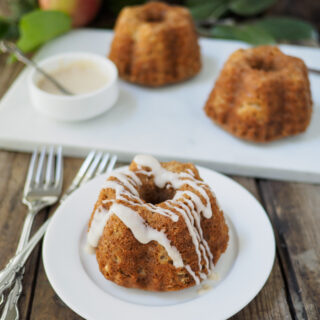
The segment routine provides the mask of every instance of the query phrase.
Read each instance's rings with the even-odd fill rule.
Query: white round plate
[[[81,316],[88,320],[145,319],[160,320],[193,319],[210,320],[225,319],[235,314],[250,302],[262,288],[271,271],[275,255],[275,243],[273,231],[269,220],[264,210],[257,200],[245,189],[237,183],[225,176],[206,168],[198,167],[201,176],[213,189],[220,205],[225,214],[229,229],[230,240],[227,251],[222,255],[214,270],[214,279],[208,280],[199,286],[176,292],[162,293],[155,293],[134,289],[123,288],[105,279],[99,271],[95,256],[86,252],[85,243],[87,226],[93,207],[106,176],[97,177],[73,193],[58,209],[53,218],[45,235],[43,249],[43,259],[46,273],[52,286],[61,299],[73,310]]]

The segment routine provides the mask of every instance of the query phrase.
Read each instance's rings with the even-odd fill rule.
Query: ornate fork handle
[[[18,302],[22,288],[22,282],[24,271],[24,267],[17,273],[18,269],[23,266],[25,259],[23,255],[18,255],[28,242],[34,218],[40,210],[53,204],[57,201],[61,192],[62,184],[62,151],[61,147],[57,147],[56,153],[53,145],[47,151],[47,147],[42,147],[40,153],[35,149],[32,155],[30,161],[24,188],[22,202],[30,208],[25,219],[14,259],[10,261],[5,270],[0,273],[0,279],[4,278],[2,284],[0,280],[0,289],[2,290],[12,284],[12,279],[15,279],[13,288],[11,289],[1,315],[1,320],[19,320]]]
[[[7,319],[14,320],[18,320],[19,316],[18,301],[22,291],[22,279],[24,271],[24,267],[20,270],[20,274],[16,277],[14,286],[11,290],[7,298],[6,304],[5,304],[1,318],[1,320]]]
[[[0,273],[0,297],[6,289],[10,287],[14,282],[18,273],[19,273],[21,269],[24,265],[34,248],[41,239],[45,232],[47,227],[51,220],[50,217],[38,230],[32,237],[25,247],[20,251],[11,259],[7,265]]]
[[[11,265],[11,261],[9,261],[9,262],[3,271],[0,272],[0,294],[1,298],[0,299],[2,303],[4,301],[3,296],[4,291],[11,287],[14,282],[16,275],[19,270],[19,266],[17,262],[15,265]]]
[[[29,241],[26,245],[22,247],[10,261],[4,270],[0,271],[0,306],[3,292],[14,283],[15,279],[18,279],[14,287],[11,291],[4,309],[1,319],[6,319],[15,320],[19,318],[17,304],[22,286],[21,281],[24,269],[22,268],[34,248],[41,239],[46,231],[51,219],[50,217],[38,230]],[[114,155],[110,157],[109,153],[104,154],[100,152],[91,151],[86,158],[69,188],[65,194],[60,200],[60,204],[77,188],[95,176],[111,172],[118,158]]]
[[[9,294],[1,316],[0,320],[11,319],[19,319],[19,311],[17,306],[20,295],[22,291],[22,280],[24,272],[24,267],[20,270],[20,274],[17,277],[15,281],[14,286],[11,290]],[[35,201],[37,202],[32,203],[29,211],[26,217],[21,234],[16,252],[19,252],[26,244],[28,242],[32,226],[35,215],[45,206],[45,202],[39,201]]]

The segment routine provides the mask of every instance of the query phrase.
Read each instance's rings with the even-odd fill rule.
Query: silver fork
[[[86,158],[65,194],[61,197],[60,204],[75,190],[94,177],[105,173],[107,174],[111,172],[117,160],[115,155],[112,156],[107,153],[103,154],[102,152],[91,151]],[[34,248],[41,239],[45,232],[52,218],[48,218],[42,225],[22,250],[16,254],[6,267],[6,268],[0,271],[0,295],[12,282],[16,275],[23,266]]]
[[[27,206],[29,210],[25,220],[16,251],[16,253],[20,252],[25,246],[29,239],[30,233],[34,219],[38,212],[46,207],[54,204],[58,199],[61,193],[63,178],[62,148],[58,146],[56,154],[53,146],[51,146],[46,157],[46,149],[44,146],[39,154],[37,149],[33,152],[30,163],[24,188],[23,197],[22,201]],[[15,283],[9,294],[0,320],[7,319],[19,319],[19,311],[17,306],[18,300],[22,291],[22,283],[24,268],[22,268],[19,273],[15,281]]]

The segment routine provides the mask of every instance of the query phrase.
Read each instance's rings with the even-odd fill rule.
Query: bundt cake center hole
[[[162,11],[151,11],[147,12],[145,17],[145,21],[151,23],[158,23],[163,21],[164,19],[164,12]]]
[[[150,186],[142,187],[139,192],[141,199],[143,199],[146,203],[150,203],[154,205],[161,203],[165,201],[173,199],[173,198],[175,194],[175,190],[171,188],[159,188],[156,186],[152,186],[148,185]]]
[[[253,69],[265,71],[270,71],[274,70],[274,67],[272,61],[266,61],[263,59],[252,59],[250,60],[249,61],[250,67]]]

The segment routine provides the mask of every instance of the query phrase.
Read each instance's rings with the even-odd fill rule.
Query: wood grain
[[[277,231],[277,240],[279,255],[286,281],[291,312],[295,314],[298,319],[320,319],[320,213],[320,186],[300,183],[288,183],[262,180],[259,184],[263,196],[263,200],[271,217],[274,226]]]
[[[0,151],[0,253],[0,268],[4,267],[10,258],[14,255],[21,231],[25,216],[27,212],[27,208],[22,203],[22,193],[26,176],[30,155],[19,153],[8,152]],[[40,254],[38,245],[31,256],[26,265],[25,274],[23,281],[23,293],[19,302],[19,307],[21,319],[27,319],[32,302],[33,286],[39,262]],[[0,98],[5,93],[24,66],[21,63],[9,64],[7,62],[8,55],[0,54]],[[33,230],[35,230],[45,218],[45,213],[41,212],[36,218]]]
[[[21,203],[23,189],[30,156],[26,154],[7,152],[0,152],[0,253],[0,268],[3,268],[9,260],[14,254],[17,246],[25,216],[27,212],[27,207]],[[33,285],[39,260],[39,246],[34,251],[26,264],[25,275],[23,281],[23,294],[19,302],[21,318],[26,319],[30,305],[32,301],[32,295]],[[45,212],[40,212],[35,220],[34,227],[38,228],[40,223],[45,219]]]
[[[19,74],[24,67],[23,63],[18,62],[12,63],[14,64],[10,64],[6,61],[8,60],[8,55],[6,54],[0,54],[0,97],[2,97],[7,90],[11,85],[12,83]]]
[[[258,183],[253,179],[233,177],[241,184],[249,190],[257,199],[262,201],[272,221],[276,233],[277,243],[277,255],[271,275],[263,289],[251,303],[231,319],[271,319],[320,319],[320,196],[320,185],[300,184],[259,180]],[[0,267],[4,266],[10,257],[14,254],[27,208],[20,202],[30,155],[26,154],[0,151]],[[60,319],[82,319],[74,313],[57,297],[46,278],[41,259],[39,246],[31,256],[26,266],[26,273],[24,279],[24,289],[20,304],[21,319],[43,319],[47,320]],[[7,55],[0,55],[0,96],[2,96],[22,69],[23,65],[19,63],[11,65],[6,64]],[[65,162],[65,187],[69,183],[83,160],[67,158]],[[35,228],[45,219],[46,213],[42,211],[36,219]],[[285,0],[275,11],[290,10],[282,8],[291,6],[291,2]],[[300,16],[306,16],[307,9]]]
[[[286,293],[283,287],[285,287],[280,268],[278,257],[276,257],[271,274],[265,285],[258,295],[244,309],[231,318],[234,320],[252,320],[260,319],[281,320],[287,320],[292,319],[287,301]],[[257,200],[260,201],[260,197],[256,183],[254,179],[239,177],[233,177],[234,179],[254,195]]]

